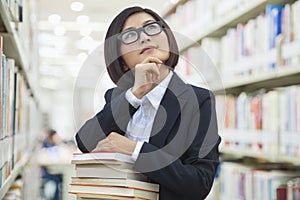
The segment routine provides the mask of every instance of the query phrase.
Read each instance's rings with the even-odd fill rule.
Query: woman
[[[174,36],[169,27],[161,17],[151,10],[138,7],[132,7],[124,10],[113,20],[106,35],[105,44],[105,59],[109,75],[117,87],[107,91],[105,95],[106,103],[102,111],[83,125],[76,135],[77,144],[82,152],[117,152],[131,155],[135,163],[133,168],[147,176],[149,181],[160,184],[159,200],[183,200],[204,199],[208,194],[211,188],[218,163],[218,147],[220,140],[217,131],[214,97],[210,91],[184,83],[173,71],[178,61],[178,48]]]

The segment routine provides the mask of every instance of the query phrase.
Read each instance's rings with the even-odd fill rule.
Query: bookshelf
[[[300,117],[300,96],[283,100],[294,103],[288,110],[281,97],[289,94],[296,96],[294,91],[298,90],[300,82],[300,54],[299,23],[296,17],[300,7],[299,1],[293,0],[256,0],[246,1],[238,0],[214,1],[214,5],[205,4],[205,0],[196,0],[194,1],[180,1],[166,13],[165,18],[172,28],[190,38],[179,45],[180,51],[184,58],[195,58],[200,45],[213,60],[222,79],[223,85],[217,84],[211,84],[211,90],[216,94],[216,104],[219,100],[224,105],[219,107],[225,110],[218,118],[225,120],[219,123],[222,142],[220,146],[221,160],[221,172],[224,163],[231,162],[242,162],[250,158],[251,162],[246,164],[255,165],[260,164],[261,168],[265,162],[267,166],[279,167],[290,167],[299,171],[300,165],[300,134],[299,123],[293,121],[293,129],[287,131],[287,121],[291,121],[294,115]],[[297,10],[291,16],[294,21],[291,39],[282,35],[274,36],[275,46],[262,46],[256,44],[269,38],[263,38],[259,41],[256,36],[247,38],[258,46],[253,46],[258,49],[239,49],[241,37],[239,31],[244,31],[243,34],[255,33],[252,28],[261,25],[263,18],[269,26],[267,7],[271,4],[290,5],[291,9]],[[249,118],[253,117],[243,129],[236,124],[241,114],[237,111],[239,96],[244,92],[244,110]],[[241,187],[228,190],[229,193],[220,191],[222,199],[234,199],[239,197],[233,195],[241,193],[240,189],[245,186],[240,182],[229,184]],[[261,106],[267,106],[268,112],[262,111],[248,114],[252,99],[261,98]],[[195,13],[196,9],[203,10],[199,5],[210,7],[213,14],[206,19],[207,15],[200,16]],[[222,17],[218,16],[218,9],[226,7],[226,3],[237,3],[237,6],[231,5],[233,9],[224,13]],[[235,115],[229,117],[233,118],[234,127],[226,127],[226,113],[226,109]],[[222,50],[226,52],[237,51],[226,63],[222,59]],[[219,180],[221,185],[227,184],[221,180],[236,176],[235,172],[229,170],[228,176]],[[227,97],[232,97],[237,98],[232,103],[235,107],[227,107]],[[263,118],[259,121],[261,127],[256,127],[254,118],[258,116]],[[222,49],[224,38],[233,43]],[[214,42],[218,43],[216,47],[205,49],[206,45],[213,45]],[[256,170],[254,165],[246,174]],[[271,112],[273,116],[271,120],[266,117]],[[280,27],[285,30],[288,22]],[[208,51],[218,49],[217,53]],[[214,57],[220,57],[215,63]],[[287,12],[282,17],[289,17]],[[277,179],[270,174],[270,179]],[[182,19],[185,15],[189,15],[186,19]],[[274,192],[275,188],[271,188],[274,196]],[[189,2],[193,5],[184,5]],[[212,43],[206,43],[209,39]],[[188,80],[188,74],[184,79]],[[267,102],[275,99],[275,102]],[[244,167],[238,166],[238,170]],[[199,85],[203,84],[200,79]],[[234,45],[238,46],[236,51]],[[193,59],[191,62],[197,63]],[[229,57],[224,56],[225,60]],[[284,32],[287,36],[289,33]],[[299,172],[296,176],[300,176]]]
[[[178,2],[171,6],[172,7],[168,9],[163,15],[163,16],[167,16],[172,14],[176,12],[176,8],[180,5],[185,3],[189,0],[179,0]]]
[[[198,22],[197,19],[193,22],[186,25],[184,30],[180,32],[189,37],[192,41],[198,42],[202,39],[206,37],[219,37],[224,36],[229,27],[235,27],[239,23],[243,23],[256,16],[264,10],[267,4],[283,4],[293,2],[293,0],[253,0],[246,3],[237,10],[229,14],[222,18],[216,19],[212,21],[207,22],[205,29],[199,30]],[[194,42],[188,42],[190,43],[183,44],[180,48],[180,53],[186,50],[195,44]],[[172,7],[169,12],[167,12],[165,18],[169,15],[174,12],[174,8]],[[186,0],[174,5],[177,6],[187,2]]]
[[[32,29],[32,22],[27,20],[33,15],[34,0],[24,2],[20,0],[10,1],[4,0],[0,0],[0,37],[2,42],[0,48],[0,54],[1,58],[0,66],[1,74],[0,78],[1,84],[0,90],[1,94],[0,125],[1,129],[0,140],[0,199],[3,199],[14,183],[17,177],[22,176],[22,181],[31,182],[22,188],[22,199],[29,199],[37,196],[36,186],[39,183],[38,174],[32,175],[31,171],[36,172],[38,168],[33,169],[35,165],[33,155],[37,140],[37,135],[41,129],[41,120],[37,97],[36,88],[33,81],[32,70],[36,65],[37,59],[33,58],[36,52],[36,48],[32,45],[35,38],[35,33]]]
[[[29,150],[20,161],[15,165],[14,169],[7,179],[5,181],[2,187],[1,189],[0,187],[0,199],[4,199],[3,198],[16,178],[16,177],[22,173],[29,159],[29,154],[30,156]]]
[[[6,56],[14,59],[16,64],[24,75],[25,80],[28,88],[32,95],[34,96],[34,93],[31,86],[30,87],[28,72],[27,74],[26,69],[28,69],[29,62],[27,58],[24,53],[25,52],[23,46],[21,45],[20,38],[15,27],[16,27],[18,22],[13,22],[13,17],[10,10],[9,9],[5,0],[0,0],[0,33],[2,36],[4,41],[3,48]]]
[[[281,65],[283,60],[293,56],[299,56],[300,52],[299,51],[300,39],[282,44],[276,44],[276,47],[265,52],[259,55],[252,55],[244,58],[240,61],[232,64],[239,70],[244,63],[250,62],[257,63],[264,61],[275,62],[278,64],[274,69],[270,70],[250,76],[246,76],[242,77],[225,79],[222,87],[210,88],[217,95],[224,95],[224,89],[227,94],[237,95],[243,92],[255,92],[263,88],[267,90],[270,89],[300,84],[300,63],[293,65]],[[248,20],[253,19],[265,10],[267,4],[286,4],[296,2],[289,0],[280,1],[278,0],[254,0],[241,4],[238,8],[221,18],[213,17],[213,23],[209,22],[205,28],[199,28],[197,19],[193,22],[187,22],[186,28],[180,31],[191,38],[196,42],[192,43],[184,44],[180,47],[180,52],[183,53],[194,46],[197,42],[201,42],[202,39],[209,38],[220,38],[226,34],[228,29],[236,26],[241,23],[246,23]],[[168,20],[171,15],[176,15],[176,8],[189,1],[180,1],[172,7],[171,7],[169,12],[166,12],[165,18]],[[296,157],[289,159],[283,159],[284,156],[280,157],[276,156],[272,161],[277,160],[280,162],[284,160],[292,161],[293,163],[298,165],[300,160]],[[255,157],[261,157],[262,153],[252,153],[248,151],[243,151],[243,153],[239,152],[239,154]],[[281,135],[277,133],[275,133],[278,145],[283,141]],[[232,149],[222,148],[222,151],[232,154]],[[238,134],[235,133],[233,137],[239,138]],[[230,130],[233,132],[240,132],[239,130]],[[279,148],[276,152],[279,156]],[[225,133],[230,135],[226,129]],[[286,134],[286,137],[289,138],[289,134]],[[252,134],[248,134],[250,138]]]
[[[264,74],[260,74],[254,77],[247,77],[237,81],[230,81],[224,82],[224,87],[227,93],[233,94],[237,94],[241,92],[242,91],[255,91],[264,88],[268,89],[273,88],[287,86],[291,85],[298,84],[300,83],[299,76],[300,78],[300,66],[295,66],[293,67],[283,67],[270,72]],[[216,94],[223,93],[223,88],[213,88],[213,90]]]

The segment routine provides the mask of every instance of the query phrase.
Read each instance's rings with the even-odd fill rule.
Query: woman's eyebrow
[[[121,31],[123,32],[128,30],[135,29],[134,27],[129,27],[123,30]]]
[[[149,20],[148,20],[144,22],[143,21],[143,25],[148,24],[150,22],[155,22],[155,20],[151,19]],[[129,30],[135,29],[135,27],[129,27],[125,29],[121,32],[123,32]]]
[[[149,23],[150,22],[155,22],[155,20],[151,19],[146,21],[142,24],[144,25]]]

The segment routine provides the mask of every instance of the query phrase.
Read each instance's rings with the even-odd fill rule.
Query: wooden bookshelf
[[[230,155],[231,159],[233,157],[238,159],[239,158],[248,157],[258,159],[260,159],[266,162],[275,163],[282,163],[291,165],[300,166],[300,158],[295,156],[285,155],[271,154],[267,152],[259,151],[255,151],[238,148],[227,147],[224,147],[220,148],[220,153],[223,154]]]
[[[0,189],[0,199],[4,199],[3,198],[17,177],[17,176],[21,174],[24,169],[25,166],[29,159],[30,155],[29,150],[23,157],[14,167],[14,168],[9,176],[5,181],[3,185]]]
[[[14,59],[21,72],[23,73],[26,81],[27,87],[28,87],[30,91],[32,96],[34,96],[34,93],[32,89],[32,84],[30,84],[30,82],[28,74],[25,69],[28,69],[29,62],[25,54],[23,53],[25,52],[22,45],[21,46],[20,38],[18,34],[14,28],[14,26],[16,26],[15,22],[12,21],[13,17],[12,17],[8,7],[7,6],[5,0],[0,0],[0,35],[2,35],[4,40],[4,44],[3,48],[6,56]]]
[[[163,15],[165,17],[175,13],[176,12],[176,8],[180,5],[185,3],[189,1],[190,0],[179,0],[176,4],[172,5]]]
[[[224,90],[228,93],[234,94],[238,94],[242,91],[252,92],[260,89],[263,88],[270,89],[268,88],[282,87],[300,83],[300,66],[281,66],[270,72],[268,72],[256,75],[243,78],[238,78],[234,80],[230,81],[224,82],[223,88],[212,88],[213,91],[217,94],[221,93],[222,94],[223,94]]]
[[[258,91],[262,89],[271,89],[278,88],[300,84],[300,70],[299,59],[300,53],[299,49],[300,41],[295,39],[286,43],[276,42],[276,47],[271,50],[263,50],[268,52],[252,54],[248,57],[238,57],[239,59],[234,59],[220,67],[231,65],[229,68],[222,68],[222,76],[226,77],[228,71],[228,79],[223,81],[223,85],[216,84],[211,80],[211,89],[217,95],[222,96],[228,94],[236,96],[243,92],[250,93]],[[300,136],[299,131],[295,134],[291,133],[283,133],[281,129],[276,129],[271,134],[267,131],[251,130],[242,130],[235,128],[226,132],[220,129],[222,140],[220,148],[221,157],[224,163],[232,161],[244,161],[248,164],[268,163],[269,166],[280,167],[290,167],[291,171],[300,168],[299,146]],[[213,19],[207,22],[202,19],[189,20],[185,23],[181,21],[176,25],[177,16],[171,17],[170,22],[174,22],[174,27],[183,34],[178,36],[179,41],[184,34],[184,41],[178,44],[181,54],[189,53],[190,48],[198,47],[201,42],[204,38],[219,39],[228,34],[227,31],[231,28],[237,28],[237,25],[241,23],[246,24],[249,20],[254,19],[266,10],[266,5],[271,4],[284,4],[297,2],[295,0],[253,0],[249,1],[243,1],[243,4],[239,4],[235,10],[227,13],[220,18],[213,16]],[[233,197],[227,197],[223,193],[220,199],[233,199]],[[283,61],[287,61],[294,64],[285,66]],[[276,63],[276,67],[272,68],[268,66],[272,63]],[[177,9],[172,7],[169,15]],[[184,23],[183,28],[179,27]],[[215,54],[221,54],[221,51]],[[264,142],[262,146],[260,142]],[[250,61],[252,65],[248,64]],[[237,63],[231,63],[233,61]],[[228,183],[224,181],[224,184]]]
[[[266,4],[280,4],[292,2],[291,0],[254,0],[246,2],[244,7],[238,10],[227,15],[223,18],[219,19],[209,23],[205,28],[199,30],[198,21],[193,22],[186,27],[182,32],[183,34],[187,36],[191,39],[189,43],[183,44],[180,48],[180,52],[184,51],[198,42],[205,37],[220,37],[225,35],[227,30],[232,27],[236,27],[237,24],[246,22],[250,19],[255,18],[259,14],[264,11]]]
[[[15,79],[4,79],[5,83],[10,83],[5,89],[13,94],[4,106],[12,106],[11,101],[18,102],[17,109],[16,111],[11,108],[12,115],[9,115],[8,111],[5,111],[4,116],[12,120],[16,123],[11,117],[13,116],[23,121],[14,127],[14,130],[9,130],[9,133],[1,134],[2,139],[8,136],[11,138],[12,142],[7,143],[7,148],[1,148],[0,156],[5,154],[9,155],[8,159],[3,161],[8,163],[7,167],[13,166],[7,177],[2,177],[4,181],[0,189],[0,199],[4,199],[3,198],[17,177],[22,174],[27,178],[29,177],[30,181],[38,183],[38,179],[34,179],[31,175],[25,175],[25,173],[33,162],[32,155],[35,146],[34,142],[37,138],[36,134],[39,133],[41,122],[39,117],[40,113],[38,107],[37,97],[34,93],[34,86],[30,79],[30,68],[32,64],[34,65],[37,60],[31,61],[29,56],[33,55],[36,51],[30,52],[26,49],[27,45],[23,43],[27,39],[31,39],[36,36],[32,32],[25,34],[27,30],[31,27],[30,23],[26,24],[18,21],[19,14],[19,10],[22,5],[19,0],[13,1],[8,5],[6,0],[0,0],[0,34],[3,38],[3,47],[2,51],[7,59],[10,59],[12,66],[7,64],[10,68],[4,68],[7,69],[12,69],[8,78],[17,77],[16,81],[14,84]],[[33,189],[29,186],[26,186],[26,189]],[[30,2],[26,2],[26,5],[30,5]],[[25,12],[27,17],[29,12]],[[27,9],[31,8],[29,6],[25,8]],[[11,147],[12,152],[9,151]]]

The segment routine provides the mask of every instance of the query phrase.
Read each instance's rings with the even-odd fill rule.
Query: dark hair
[[[119,85],[118,81],[119,81],[122,76],[127,72],[123,67],[124,63],[122,56],[120,52],[120,42],[117,38],[117,35],[122,31],[124,24],[128,17],[136,13],[143,12],[149,14],[156,20],[162,22],[162,26],[168,38],[170,51],[170,55],[168,59],[164,64],[174,69],[177,64],[178,60],[179,54],[177,43],[175,38],[170,28],[164,20],[157,14],[153,11],[149,9],[144,9],[140,7],[130,7],[125,9],[120,13],[116,16],[110,25],[106,34],[104,46],[104,54],[108,72],[111,78],[114,83]]]
[[[57,133],[56,130],[52,129],[48,129],[47,131],[49,136],[53,136]]]

